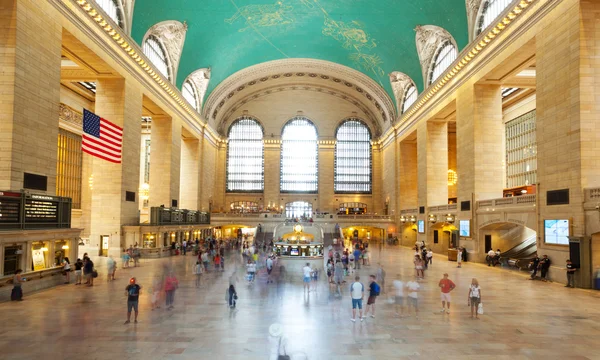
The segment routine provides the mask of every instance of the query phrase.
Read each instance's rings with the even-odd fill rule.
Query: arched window
[[[457,50],[450,40],[446,40],[440,44],[436,53],[433,59],[432,66],[431,65],[429,80],[428,85],[430,85],[441,75],[445,72],[452,63],[456,60],[457,56]]]
[[[305,217],[309,218],[312,217],[312,204],[304,201],[297,201],[291,202],[286,204],[286,218],[298,218]]]
[[[188,80],[186,81],[185,81],[182,87],[182,94],[186,101],[196,110],[198,110],[198,100],[197,93],[195,87],[192,83],[192,82]]]
[[[150,35],[145,41],[143,45],[143,52],[157,69],[161,73],[170,80],[168,65],[168,61],[166,52],[164,48],[160,42],[154,35]]]
[[[122,15],[120,7],[117,0],[96,0],[96,2],[102,9],[119,27],[123,27]]]
[[[318,155],[317,132],[316,128],[312,122],[304,117],[296,117],[288,122],[283,128],[281,142],[281,165],[280,192],[299,192],[316,193],[318,190]]]
[[[228,141],[227,166],[227,192],[262,192],[264,188],[264,157],[263,130],[259,123],[254,119],[249,117],[244,117],[235,121],[231,126],[229,130]]]
[[[416,86],[414,84],[409,86],[407,90],[405,91],[404,98],[402,104],[402,113],[406,112],[410,107],[417,99],[418,95]]]
[[[515,0],[484,0],[481,5],[480,15],[476,25],[476,36],[478,35],[485,29],[492,24],[497,17],[506,10],[506,8]]]
[[[336,138],[334,176],[334,189],[336,193],[371,193],[371,172],[372,168],[371,153],[371,136],[369,128],[362,122],[357,119],[349,119],[341,124],[337,129]]]

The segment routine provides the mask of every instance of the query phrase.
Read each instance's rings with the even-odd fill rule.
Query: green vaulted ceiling
[[[179,88],[188,75],[199,68],[211,67],[211,79],[207,95],[227,77],[244,68],[267,61],[289,58],[312,58],[334,62],[354,68],[369,76],[382,86],[393,97],[388,75],[391,71],[400,71],[407,74],[414,80],[421,92],[423,88],[422,74],[416,49],[414,28],[418,25],[437,25],[450,32],[461,50],[468,42],[467,20],[465,0],[142,0],[135,3],[132,33],[135,40],[140,44],[148,29],[155,24],[167,20],[187,21],[188,28],[176,83]]]

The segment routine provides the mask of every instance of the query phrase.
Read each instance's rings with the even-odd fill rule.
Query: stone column
[[[419,125],[417,129],[418,189],[418,206],[428,206],[445,205],[448,201],[448,188],[447,181],[448,159],[448,127],[446,122],[426,122]]]
[[[62,27],[58,20],[45,15],[55,11],[49,2],[32,0],[0,0],[0,7],[0,109],[0,190],[19,190],[23,188],[24,173],[31,173],[47,177],[47,193],[53,195],[56,191],[58,116],[60,97],[61,48]]]
[[[91,247],[96,248],[101,252],[101,235],[110,235],[109,254],[118,257],[121,249],[121,225],[139,223],[138,208],[139,195],[137,196],[139,185],[142,100],[142,92],[138,87],[123,79],[103,79],[97,81],[97,86],[95,110],[96,114],[123,128],[122,163],[116,164],[83,153],[83,161],[88,164],[86,168],[89,174],[83,173],[83,187],[89,187],[86,191],[82,193],[82,203],[88,202],[85,212],[89,207],[89,235]],[[127,191],[136,193],[136,198],[134,202],[129,202],[124,199]],[[86,179],[93,178],[93,184],[86,184]]]
[[[335,144],[320,144],[318,148],[318,154],[319,158],[318,165],[318,179],[319,183],[318,188],[319,193],[314,195],[320,200],[317,204],[313,204],[313,212],[318,209],[322,212],[326,212],[335,213],[336,211],[334,203],[335,198],[334,191],[334,168]]]
[[[418,207],[417,171],[418,167],[417,163],[417,145],[415,141],[405,140],[400,142],[398,149],[399,172],[399,208],[400,210]]]
[[[180,188],[181,146],[181,124],[180,119],[160,116],[162,117],[152,117],[151,134],[150,177],[150,187],[149,206],[154,207],[163,205],[166,207],[172,207],[172,200],[178,200]]]
[[[473,196],[475,201],[502,197],[504,172],[503,164],[505,157],[503,143],[504,124],[502,120],[502,98],[500,85],[472,85],[466,84],[458,90],[457,99],[457,132],[456,136],[457,150],[458,201],[469,201]],[[475,204],[471,204],[471,208],[474,208]]]
[[[267,205],[270,201],[273,207],[278,207],[282,204],[285,208],[285,201],[281,201],[280,192],[280,165],[281,145],[279,142],[273,143],[269,143],[265,142],[264,154],[265,158],[264,200]],[[230,204],[225,204],[227,208]],[[332,177],[333,175],[333,169],[332,171]]]
[[[200,146],[200,141],[196,138],[190,138],[182,140],[181,145],[180,193],[179,207],[183,209],[198,210],[199,188],[198,178],[200,177],[200,155],[201,151]]]

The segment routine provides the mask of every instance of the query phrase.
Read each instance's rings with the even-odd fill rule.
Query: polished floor
[[[305,294],[301,282],[267,284],[262,274],[254,285],[244,283],[241,270],[238,285],[239,301],[237,311],[231,311],[225,304],[224,294],[236,257],[229,256],[225,273],[204,274],[204,284],[199,288],[195,287],[192,266],[195,259],[191,256],[143,261],[140,268],[117,270],[117,281],[107,282],[102,270],[94,288],[66,285],[34,294],[26,294],[23,302],[0,303],[0,358],[5,359],[262,359],[269,359],[268,327],[274,322],[282,323],[293,358],[324,359],[576,359],[600,359],[600,307],[599,292],[565,288],[562,284],[527,281],[525,274],[468,263],[459,268],[438,255],[422,281],[420,317],[397,318],[387,300],[392,280],[398,276],[406,281],[413,277],[412,250],[388,246],[380,252],[374,248],[372,266],[361,269],[358,273],[366,280],[380,258],[387,273],[386,282],[387,293],[378,298],[376,317],[351,323],[350,297],[345,286],[342,300],[333,297],[325,280],[321,278],[316,291]],[[167,264],[176,270],[181,285],[175,294],[175,308],[151,310],[149,293],[154,277],[161,274]],[[143,289],[140,305],[139,323],[124,325],[126,305],[125,287],[130,276],[136,276]],[[472,320],[467,305],[468,286],[474,276],[481,284],[485,313],[480,320]],[[450,314],[440,314],[438,281],[446,271],[457,285]]]

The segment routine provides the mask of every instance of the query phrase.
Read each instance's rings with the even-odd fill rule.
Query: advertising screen
[[[297,248],[291,248],[290,255],[293,256],[298,256],[299,254],[299,249]]]
[[[425,227],[424,223],[425,224],[424,220],[418,220],[418,232],[421,233],[425,233]]]
[[[459,235],[462,237],[470,237],[470,220],[460,220],[459,223]]]
[[[555,220],[544,220],[544,242],[548,244],[568,245],[569,241],[568,237],[570,234],[569,230],[570,230],[569,220],[563,219],[559,219]]]

